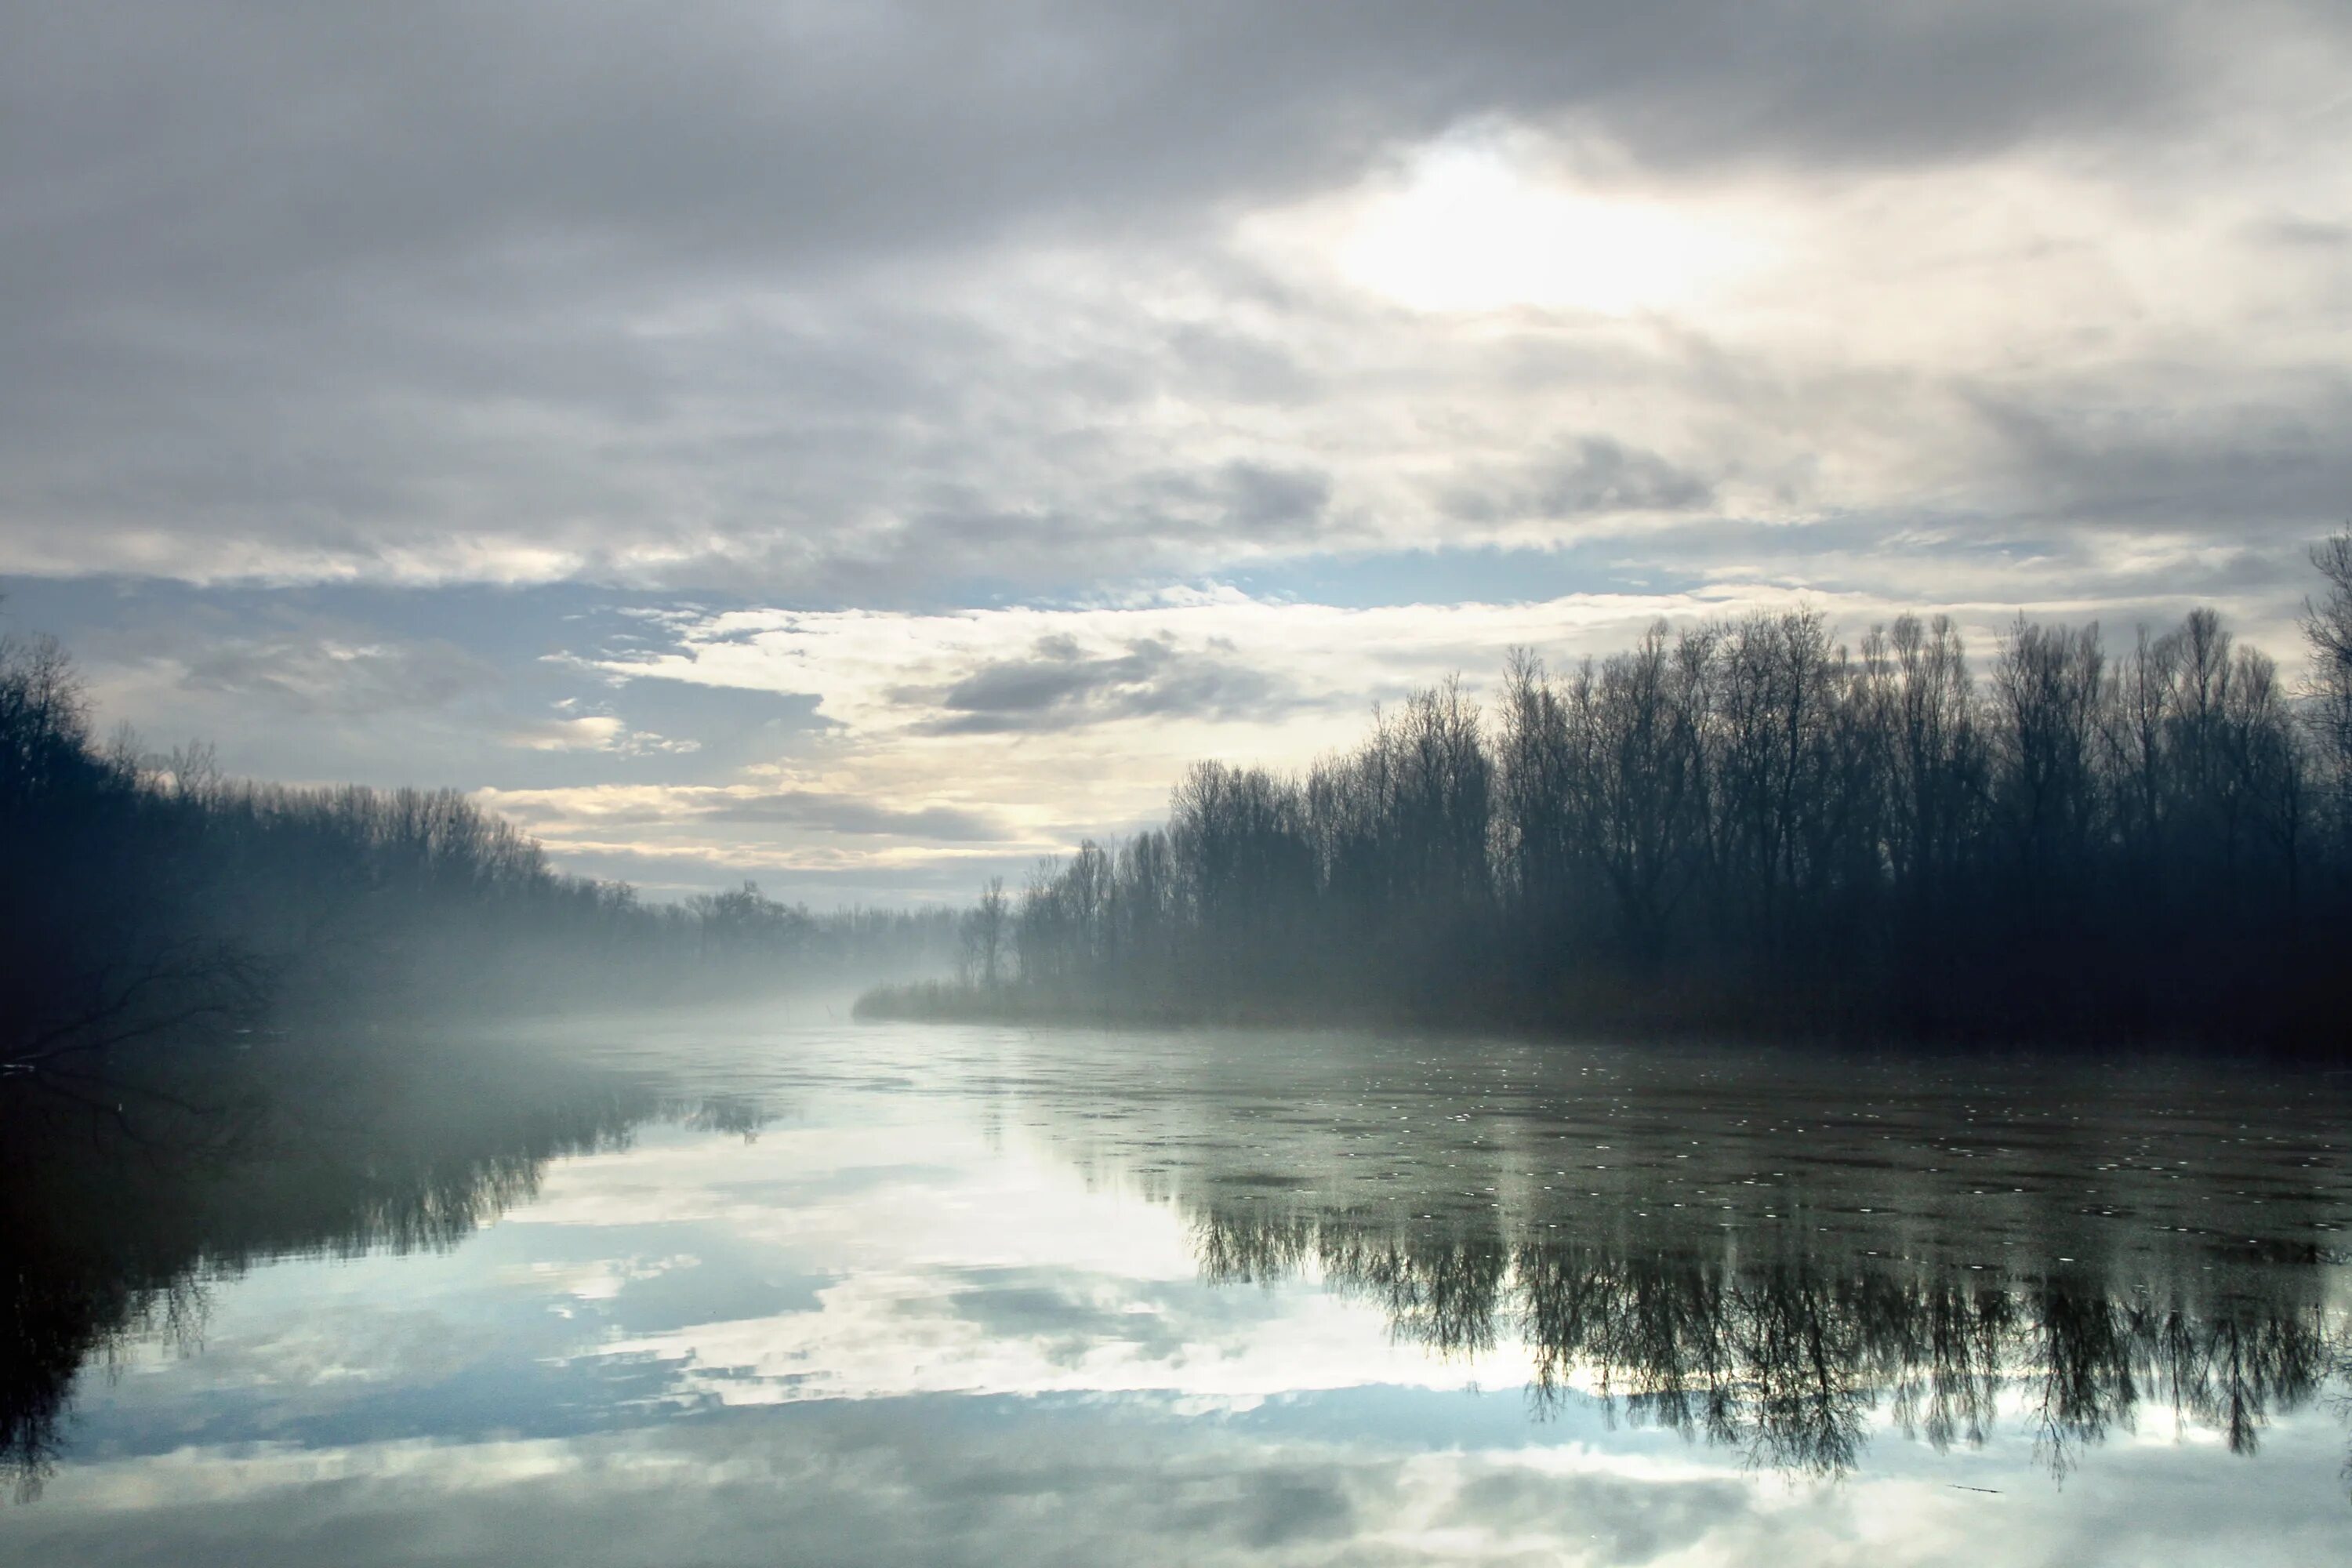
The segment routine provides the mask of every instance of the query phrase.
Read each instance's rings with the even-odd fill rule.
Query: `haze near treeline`
[[[2099,629],[2016,621],[1980,683],[1952,623],[1904,616],[1846,647],[1811,610],[1651,631],[1637,647],[1556,674],[1530,651],[1514,655],[1491,717],[1450,682],[1380,716],[1368,740],[1297,777],[1207,761],[1176,785],[1166,827],[1039,865],[1015,900],[992,882],[963,921],[961,984],[886,991],[865,1004],[877,1015],[1165,1018],[1322,1016],[1800,1030],[2334,1040],[2341,1024],[2336,962],[2352,932],[2352,533],[2314,551],[2324,590],[2305,620],[2311,664],[2299,686],[2205,609],[2111,653]]]
[[[649,1005],[823,986],[936,967],[949,950],[952,922],[945,911],[812,911],[761,897],[754,884],[673,904],[642,902],[629,887],[557,873],[530,837],[453,791],[297,788],[225,779],[205,748],[145,756],[127,732],[101,746],[67,655],[52,642],[0,638],[0,944],[10,957],[0,987],[0,1066],[20,1073],[72,1067],[121,1047],[169,1047],[272,1020],[447,1017],[593,1005]]]
[[[2352,9],[2338,0],[1482,0],[1289,5],[1127,0],[117,0],[0,8],[0,1562],[607,1568],[1013,1563],[2165,1563],[2289,1568],[2342,1558],[2352,1404]]]
[[[290,789],[224,781],[205,752],[143,759],[127,736],[101,749],[64,653],[49,643],[0,645],[0,814],[7,823],[8,1060],[22,1068],[152,1035],[308,1006],[418,1012],[670,1000],[885,977],[958,963],[959,980],[886,986],[861,1004],[867,1016],[1260,1020],[1289,1017],[1540,1023],[1578,1031],[1622,1026],[2340,1045],[2334,964],[2352,923],[2352,532],[2313,551],[2322,589],[2304,618],[2309,668],[2297,683],[2205,609],[2111,656],[2099,629],[2016,622],[1980,683],[1951,622],[1902,617],[1846,647],[1811,610],[1651,630],[1637,647],[1556,674],[1530,649],[1514,654],[1491,717],[1450,681],[1378,716],[1370,738],[1297,777],[1205,760],[1176,784],[1166,827],[1039,864],[1014,902],[993,879],[966,913],[816,915],[740,890],[647,906],[627,887],[557,874],[527,836],[451,792]]]

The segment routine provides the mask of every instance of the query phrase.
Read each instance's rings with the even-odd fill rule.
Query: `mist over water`
[[[20,1561],[255,1563],[333,1549],[338,1561],[640,1562],[811,1562],[1509,1560],[1876,1560],[1898,1510],[1910,1561],[2063,1562],[2095,1530],[2120,1560],[2312,1563],[2345,1533],[2352,1149],[2341,1135],[2341,1075],[2135,1057],[2129,1064],[1737,1048],[1578,1047],[1433,1034],[1099,1031],[841,1025],[815,1000],[793,1010],[683,1013],[300,1047],[312,1069],[218,1114],[11,1116],[5,1414],[25,1502],[0,1516],[0,1554]]]
[[[1237,4],[113,0],[0,8],[0,1568],[1736,1565],[2307,1568],[2352,1561],[2352,7],[2343,0]]]
[[[2202,612],[2109,666],[2095,629],[2017,624],[1979,686],[1951,626],[1904,620],[1848,653],[1811,612],[1699,626],[1562,676],[1517,657],[1491,715],[1454,682],[1421,693],[1302,777],[1209,762],[1178,782],[1166,827],[1041,863],[1015,899],[992,877],[971,910],[814,911],[740,885],[671,904],[557,869],[528,833],[451,791],[292,788],[226,780],[203,753],[101,742],[74,668],[54,643],[0,641],[0,1560],[108,1563],[836,1563],[1914,1561],[2313,1563],[2352,1530],[2352,1160],[2333,957],[2352,904],[2351,732],[2326,725],[2352,663],[2290,703],[2272,666]],[[2315,556],[2332,595],[2315,628],[2352,626],[2352,534]]]

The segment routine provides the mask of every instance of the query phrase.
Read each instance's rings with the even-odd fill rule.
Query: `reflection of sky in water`
[[[1538,1421],[1529,1415],[1530,1353],[1512,1331],[1475,1355],[1400,1342],[1381,1304],[1320,1279],[1315,1260],[1265,1281],[1213,1284],[1202,1274],[1202,1193],[1216,1182],[1201,1149],[1222,1142],[1247,1171],[1265,1163],[1249,1107],[1180,1105],[1146,1089],[1114,1106],[1045,1048],[1009,1067],[967,1034],[937,1061],[916,1037],[849,1036],[793,1058],[704,1061],[697,1070],[771,1093],[784,1114],[752,1138],[659,1126],[625,1149],[558,1162],[535,1199],[446,1253],[268,1265],[215,1289],[197,1354],[150,1349],[85,1382],[69,1456],[37,1502],[0,1516],[0,1560],[31,1563],[1268,1562],[2309,1563],[2340,1561],[2352,1527],[2344,1490],[2345,1426],[2322,1400],[2270,1418],[2256,1458],[2229,1456],[2220,1434],[2152,1402],[2053,1480],[2012,1387],[1989,1441],[1939,1451],[1900,1432],[1885,1402],[1870,1412],[1864,1460],[1839,1481],[1796,1479],[1575,1393]],[[1295,1184],[1343,1184],[1344,1136],[1279,1145]]]

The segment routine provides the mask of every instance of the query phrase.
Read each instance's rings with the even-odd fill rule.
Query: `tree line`
[[[115,1045],[281,1014],[330,1011],[341,1016],[667,999],[945,967],[955,939],[952,914],[864,910],[821,913],[763,897],[754,884],[673,904],[643,901],[628,885],[558,873],[531,837],[451,790],[289,787],[227,779],[202,746],[149,757],[128,734],[101,743],[69,658],[50,639],[0,637],[0,1068],[22,1072]]]
[[[1845,645],[1811,608],[1650,631],[1635,647],[1560,671],[1517,652],[1485,710],[1453,679],[1377,716],[1365,741],[1297,776],[1215,762],[1197,763],[1174,788],[1166,826],[1042,863],[1017,896],[992,881],[963,919],[961,980],[876,992],[862,1005],[880,1015],[1099,1015],[1142,1017],[1362,1015],[1595,1026],[2334,1040],[2342,1028],[2340,963],[2352,932],[2352,531],[2313,552],[2324,585],[2303,620],[2312,664],[2299,684],[2206,609],[2116,647],[2098,628],[2015,621],[1980,675],[1949,619],[1905,616]]]

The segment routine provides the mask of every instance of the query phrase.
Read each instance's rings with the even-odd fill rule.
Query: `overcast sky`
[[[1453,669],[1486,683],[1513,643],[1566,661],[1677,619],[1801,598],[1853,636],[1902,606],[1952,609],[1982,663],[2017,609],[2124,628],[2205,602],[2286,658],[2310,542],[2352,513],[2352,5],[2021,0],[1454,4],[504,3],[300,4],[110,0],[0,11],[0,620],[68,640],[104,712],[158,744],[210,737],[230,770],[287,780],[456,784],[540,832],[565,866],[674,893],[743,876],[817,904],[964,897],[981,876],[1157,816],[1176,768],[1196,755],[1296,764],[1358,732],[1371,704]]]

